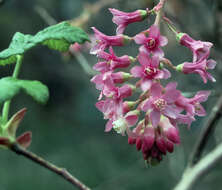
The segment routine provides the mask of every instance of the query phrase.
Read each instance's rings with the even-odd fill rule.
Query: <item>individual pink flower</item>
[[[147,112],[148,110],[151,122],[153,126],[154,127],[155,127],[159,124],[161,115],[165,115],[167,117],[174,119],[176,119],[178,114],[180,110],[178,110],[175,106],[175,101],[179,98],[180,94],[180,92],[176,89],[177,83],[173,83],[171,82],[164,88],[158,83],[153,84],[150,90],[150,97],[146,100],[143,103],[142,107],[141,107],[143,111]]]
[[[141,83],[140,81],[141,88],[144,92],[145,91],[149,90],[151,86],[155,79],[166,79],[170,77],[170,72],[166,69],[159,69],[159,65],[160,61],[159,62],[159,57],[155,56],[150,57],[149,55],[144,52],[140,52],[138,57],[139,63],[140,61],[141,66],[134,66],[131,70],[132,75],[135,77],[141,78]]]
[[[124,35],[108,36],[104,34],[98,30],[94,27],[92,27],[93,30],[95,34],[95,43],[92,47],[90,51],[91,54],[97,54],[99,51],[104,50],[108,47],[111,46],[122,46],[124,45],[131,40],[129,37]]]
[[[203,107],[203,106],[199,103],[204,102],[208,99],[209,94],[210,96],[210,91],[200,91],[192,98],[187,98],[181,95],[180,96],[176,101],[175,104],[179,107],[180,107],[186,111],[188,115],[194,116],[196,115],[201,116],[205,116],[206,114],[206,113]]]
[[[110,89],[116,89],[115,84],[116,83],[122,83],[131,78],[131,75],[128,73],[121,72],[113,73],[110,71],[108,72],[96,75],[91,79],[91,82],[95,83],[98,90],[101,90],[101,93],[99,99],[101,99],[103,94],[107,94],[107,90],[108,88],[110,92]]]
[[[122,34],[129,23],[139,22],[145,19],[148,15],[148,11],[143,10],[139,10],[132,12],[129,13],[123,12],[113,8],[109,8],[109,11],[113,14],[113,18],[112,21],[117,25],[118,25],[116,32],[118,34]]]
[[[129,66],[132,61],[134,61],[135,60],[131,57],[127,55],[124,55],[120,57],[117,57],[114,52],[112,47],[109,48],[109,53],[106,52],[102,50],[103,51],[98,52],[98,56],[99,58],[105,60],[100,62],[99,62],[93,66],[93,69],[102,73],[109,71],[113,71],[114,69],[121,68],[125,68]]]
[[[188,34],[184,33],[179,33],[178,32],[177,37],[181,45],[185,46],[191,50],[193,54],[193,62],[201,61],[202,60],[207,59],[210,54],[210,49],[213,45],[212,43],[208,42],[201,41],[199,40],[195,40],[191,38]]]
[[[214,60],[210,59],[209,60],[205,59],[200,59],[199,61],[195,62],[184,62],[184,63],[177,66],[177,70],[181,71],[185,74],[194,73],[196,73],[200,75],[204,82],[205,83],[207,83],[207,79],[211,80],[212,82],[216,82],[216,80],[211,74],[206,71],[209,69],[214,69],[216,65],[216,62]]]
[[[162,49],[160,49],[160,47],[165,46],[168,42],[167,38],[161,35],[158,27],[154,25],[153,25],[149,28],[148,32],[149,34],[150,35],[146,36],[146,33],[143,32],[138,34],[134,37],[135,42],[138,44],[142,44],[141,48],[140,46],[140,51],[143,51],[147,53],[148,54],[152,53],[154,55],[159,57],[160,58],[164,57],[164,53]]]
[[[145,125],[145,124],[144,120],[140,122],[139,123],[133,130],[131,136],[128,137],[128,143],[131,144],[136,144],[137,149],[142,151],[144,159],[148,162],[152,164],[155,161],[160,161],[162,160],[162,156],[166,154],[167,150],[169,152],[173,152],[174,146],[174,144],[179,144],[180,142],[179,132],[178,129],[171,124],[168,118],[162,116],[158,126],[154,128],[151,124]]]
[[[112,122],[113,128],[116,132],[122,134],[124,136],[126,131],[128,134],[129,128],[130,127],[136,124],[138,120],[138,115],[139,117],[140,111],[138,110],[132,110],[134,111],[129,111],[125,116],[121,116],[116,120],[115,120]]]
[[[119,133],[124,134],[128,127],[135,125],[138,119],[139,112],[138,110],[130,111],[124,116],[123,115],[123,106],[122,99],[116,99],[106,98],[106,100],[102,100],[96,103],[96,107],[104,114],[104,119],[109,119],[109,120],[106,125],[105,131],[108,132],[113,128]]]
[[[96,107],[104,114],[104,119],[109,119],[109,120],[106,124],[105,131],[108,132],[112,129],[113,125],[113,121],[117,120],[123,114],[122,109],[122,100],[120,99],[115,99],[107,98],[104,100],[102,100],[96,103]]]

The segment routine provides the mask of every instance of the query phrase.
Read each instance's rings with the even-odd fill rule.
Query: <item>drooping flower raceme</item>
[[[98,72],[91,80],[96,86],[100,93],[96,106],[103,114],[108,121],[104,130],[107,132],[113,129],[118,133],[123,135],[128,134],[128,143],[132,145],[135,144],[137,149],[142,151],[144,160],[152,164],[161,161],[164,155],[168,152],[173,152],[174,146],[180,143],[179,128],[179,124],[184,124],[190,127],[196,116],[204,116],[206,113],[201,103],[206,101],[210,93],[209,91],[200,91],[193,97],[189,98],[184,96],[180,90],[176,89],[178,83],[174,82],[170,82],[166,85],[162,85],[162,80],[170,79],[171,73],[165,67],[171,64],[169,59],[165,58],[164,51],[160,48],[168,44],[168,39],[160,33],[158,25],[152,25],[146,30],[137,34],[132,38],[122,34],[127,26],[132,23],[142,21],[150,12],[146,10],[138,10],[134,12],[127,13],[114,9],[109,9],[113,16],[113,22],[118,25],[116,36],[108,36],[102,33],[95,28],[92,28],[95,34],[96,41],[91,50],[91,54],[96,54],[98,61],[93,68]],[[215,80],[206,70],[214,68],[216,64],[214,60],[208,59],[212,45],[210,42],[195,41],[188,34],[179,35],[180,44],[190,49],[193,53],[193,58],[192,62],[185,62],[175,67],[172,64],[171,67],[186,74],[191,73],[199,73],[205,83],[209,79],[213,81]],[[126,42],[134,42],[140,45],[137,56],[133,57],[129,55],[117,56],[114,52],[116,46],[125,46]],[[162,5],[158,3],[158,7],[154,7],[153,12],[158,11]],[[138,93],[141,88],[141,94]]]

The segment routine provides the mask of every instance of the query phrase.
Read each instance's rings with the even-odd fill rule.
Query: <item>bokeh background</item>
[[[45,106],[38,105],[31,98],[24,94],[19,95],[12,101],[11,114],[24,107],[29,109],[19,129],[19,134],[30,129],[33,134],[33,140],[29,149],[57,165],[66,168],[74,175],[95,190],[135,190],[146,189],[159,190],[172,189],[180,178],[189,156],[207,118],[197,118],[189,130],[184,126],[180,126],[181,145],[176,147],[174,153],[167,155],[159,165],[154,167],[146,166],[142,157],[141,152],[137,152],[136,148],[128,145],[127,138],[112,132],[104,133],[105,122],[102,115],[94,106],[99,93],[90,81],[91,76],[85,72],[76,57],[50,50],[43,46],[39,46],[26,53],[19,78],[39,80],[48,85],[50,92],[50,99]],[[111,22],[112,16],[107,8],[112,7],[125,11],[132,11],[139,9],[152,8],[155,2],[150,0],[106,0],[102,1],[88,0],[65,0],[61,1],[53,0],[32,0],[26,1],[6,0],[0,7],[0,50],[7,48],[13,35],[17,31],[27,34],[34,34],[48,25],[52,20],[45,19],[44,13],[50,14],[55,21],[71,20],[76,23],[81,25],[90,35],[91,31],[90,27],[94,26],[108,35],[114,35],[116,26]],[[222,52],[222,0],[188,0],[184,1],[172,0],[167,3],[165,8],[167,16],[173,21],[180,31],[189,33],[193,38],[214,43],[211,56],[219,63],[213,73],[218,83],[208,82],[205,86],[198,75],[180,75],[172,71],[173,76],[170,80],[178,81],[178,88],[186,92],[195,92],[201,90],[212,90],[212,94],[209,99],[204,105],[209,115],[221,91],[222,68],[221,64]],[[58,176],[28,160],[11,152],[0,149],[0,190],[69,190],[75,188]],[[173,34],[168,29],[166,25],[162,23],[161,32],[169,38],[169,45],[164,48],[166,57],[172,60],[173,64],[177,65],[187,60],[191,60],[191,53],[186,49],[178,45]],[[192,188],[198,190],[217,189],[221,186],[222,164],[221,163]],[[150,23],[146,21],[130,25],[125,32],[131,36],[150,26],[154,20],[151,16]],[[211,138],[206,148],[206,152],[215,147],[217,143],[222,141],[222,129],[219,125]],[[116,48],[117,55],[127,54],[135,56],[138,50],[136,45],[130,45],[123,48]],[[1,78],[12,74],[13,65],[0,68]],[[91,67],[96,62],[96,58],[83,50],[83,55]],[[95,7],[99,9],[87,18],[87,12]],[[85,17],[81,16],[85,10]]]

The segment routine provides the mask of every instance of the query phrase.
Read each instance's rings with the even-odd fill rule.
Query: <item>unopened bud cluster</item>
[[[91,50],[91,54],[97,55],[99,61],[92,67],[99,73],[90,80],[95,84],[97,89],[100,90],[99,100],[95,105],[104,115],[104,119],[108,120],[105,129],[106,133],[112,129],[123,135],[128,134],[128,143],[132,145],[135,144],[137,149],[142,151],[144,159],[149,163],[159,162],[167,152],[173,152],[174,145],[180,143],[178,124],[185,124],[189,127],[195,119],[195,116],[205,116],[205,111],[201,104],[202,102],[206,101],[210,93],[209,91],[201,91],[191,98],[184,97],[181,92],[176,89],[178,83],[170,81],[167,85],[163,86],[161,81],[171,77],[171,73],[165,67],[169,61],[165,57],[164,52],[161,48],[167,45],[168,39],[160,33],[159,27],[153,24],[148,29],[137,34],[133,38],[122,34],[128,24],[141,21],[148,17],[151,11],[147,10],[138,10],[131,13],[127,13],[114,9],[109,9],[113,16],[113,22],[118,25],[116,36],[107,36],[94,27],[92,28],[95,34],[95,43]],[[191,73],[196,73],[200,75],[205,83],[208,79],[216,81],[206,70],[214,68],[216,64],[214,60],[208,59],[211,46],[210,42],[195,41],[188,34],[178,33],[176,37],[181,45],[185,46],[191,50],[193,54],[193,58],[192,62],[186,62],[173,68],[186,74]],[[129,42],[139,44],[138,56],[135,58],[128,55],[117,56],[114,51],[113,46],[126,46]],[[129,99],[133,94],[138,94],[135,89],[141,89],[141,94],[139,94],[135,100]],[[139,79],[135,84],[129,83],[132,78]],[[125,69],[130,67],[130,73],[127,73]]]

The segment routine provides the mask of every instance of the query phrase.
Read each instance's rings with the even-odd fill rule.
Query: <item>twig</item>
[[[208,120],[201,135],[196,144],[194,147],[193,154],[191,154],[189,165],[192,166],[196,163],[197,163],[200,158],[204,148],[207,142],[215,127],[217,122],[220,118],[222,115],[222,94],[216,104],[212,110],[211,115],[210,115]]]
[[[52,25],[57,24],[57,21],[48,13],[46,9],[42,7],[37,5],[37,6],[34,7],[35,10],[39,15],[48,25]]]
[[[192,167],[188,167],[188,169],[186,169],[183,175],[181,180],[174,189],[175,190],[189,190],[194,184],[199,179],[217,164],[222,158],[222,143],[215,148],[215,149],[209,153],[203,158],[195,165]]]
[[[154,22],[154,25],[159,26],[160,22],[160,19],[162,15],[162,10],[166,1],[167,0],[160,0],[158,4],[154,7],[154,10],[156,13],[157,14]]]
[[[92,3],[89,3],[85,4],[84,9],[82,12],[82,14],[78,17],[71,20],[70,21],[71,25],[82,27],[84,27],[89,22],[92,17],[93,16],[97,14],[101,9],[110,4],[118,2],[120,0],[100,0],[96,2],[91,4]]]
[[[91,67],[86,59],[81,52],[70,51],[70,53],[74,55],[78,61],[80,65],[84,71],[84,72],[90,76],[94,76],[96,73]]]
[[[10,148],[10,150],[14,152],[19,155],[21,155],[25,157],[46,168],[50,170],[60,176],[64,178],[64,179],[77,187],[81,190],[90,190],[90,188],[85,185],[80,181],[69,173],[65,168],[60,168],[49,162],[31,152],[24,149],[20,146],[17,144],[13,144]]]

